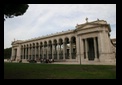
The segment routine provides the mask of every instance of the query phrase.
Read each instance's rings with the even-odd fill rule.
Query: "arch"
[[[25,43],[24,45],[24,49],[26,47]]]
[[[61,38],[59,38],[59,44],[63,44],[63,39]]]
[[[40,42],[40,46],[43,46],[43,42]]]
[[[57,40],[55,38],[53,41],[53,44],[57,44]]]
[[[35,43],[33,43],[32,46],[35,47]]]
[[[71,44],[70,42],[71,46],[71,55],[72,59],[75,59],[76,57],[76,38],[77,37],[73,36],[71,38]]]
[[[52,45],[52,41],[50,39],[48,42],[49,45]]]
[[[31,42],[30,44],[29,44],[31,48],[32,46]]]
[[[71,37],[71,42],[74,43],[76,43],[76,37],[74,36]]]
[[[22,48],[25,46],[21,45],[21,49]]]
[[[65,37],[65,59],[69,59],[70,53],[70,47],[69,38],[67,37]]]
[[[69,43],[69,38],[67,37],[65,37],[65,43]]]
[[[59,55],[59,59],[63,59],[63,39],[61,38],[59,38],[59,43],[58,47]]]
[[[44,47],[48,46],[47,45],[47,41],[44,41]]]
[[[27,49],[29,45],[27,43],[26,47],[27,45]]]
[[[39,45],[38,41],[37,43],[36,41],[36,47],[40,46]]]

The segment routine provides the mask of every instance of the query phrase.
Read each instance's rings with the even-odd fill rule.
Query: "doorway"
[[[94,43],[93,38],[89,38],[87,39],[88,43],[88,59],[90,60],[94,60],[95,56],[94,49]]]

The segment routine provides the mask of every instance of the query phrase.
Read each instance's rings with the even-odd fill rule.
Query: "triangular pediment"
[[[106,22],[101,20],[101,21],[88,22],[87,22],[83,24],[78,24],[80,25],[77,24],[76,28],[79,29],[84,29],[97,27],[104,25],[108,25],[107,24]]]
[[[101,25],[98,24],[86,24],[82,26],[79,27],[82,29],[91,28],[96,27]]]

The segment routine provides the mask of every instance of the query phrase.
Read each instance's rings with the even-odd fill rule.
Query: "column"
[[[27,53],[27,48],[25,48],[25,59],[27,59],[27,54],[26,51]]]
[[[21,57],[21,46],[20,44],[17,48],[17,55],[16,60],[20,59]]]
[[[31,61],[33,58],[33,45],[31,48]]]
[[[44,45],[42,46],[43,54],[42,52],[43,56],[43,60],[44,58]]]
[[[11,54],[12,52],[11,56],[11,60],[13,60],[14,56],[14,48],[12,46],[12,50]]]
[[[25,59],[25,46],[23,49],[23,59]]]
[[[35,44],[35,60],[37,60],[36,56],[36,52],[38,51],[36,51],[37,49]]]
[[[49,54],[48,56],[49,52],[49,45],[48,43],[46,48],[47,50],[47,59],[49,59]]]
[[[20,57],[21,55],[20,59],[22,59],[22,46],[21,48],[21,52]]]
[[[70,58],[68,59],[72,59],[72,53],[71,55],[72,51],[72,41],[70,39]]]
[[[54,53],[53,55],[54,51],[54,45],[52,43],[52,59],[54,59]]]
[[[33,45],[33,59],[35,59],[35,47]]]
[[[80,52],[79,47],[80,46],[79,43],[80,43],[79,40],[79,36],[77,36],[76,39],[76,60],[79,61],[80,57],[79,59],[80,55],[79,57],[79,50]]]
[[[30,48],[30,52],[29,57],[30,55],[30,61],[31,59],[31,46]]]
[[[28,61],[30,58],[30,47],[28,47]]]
[[[86,56],[86,62],[88,59],[88,43],[86,38],[85,41],[85,50],[86,54],[85,52]]]
[[[41,54],[40,50],[40,46],[39,44],[38,51],[38,56],[40,60],[40,52]]]
[[[96,37],[94,37],[94,47],[95,57],[95,61],[97,61],[97,50],[96,41]]]
[[[59,60],[59,42],[57,40],[57,60]]]
[[[22,49],[22,59],[24,59],[24,46]]]
[[[29,48],[27,46],[27,60],[29,58],[28,54],[28,50]]]
[[[66,46],[65,48],[66,45],[64,41],[63,43],[63,58],[65,61],[65,52],[66,54],[65,50]]]

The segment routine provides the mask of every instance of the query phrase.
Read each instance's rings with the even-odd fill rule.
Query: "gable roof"
[[[110,25],[108,24],[107,23],[105,20],[96,20],[98,21],[87,22],[83,24],[77,24],[76,29],[83,29],[96,27],[103,26],[108,26],[109,31],[111,32]]]

